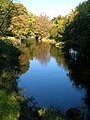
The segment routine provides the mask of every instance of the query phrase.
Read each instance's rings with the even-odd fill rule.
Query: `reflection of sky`
[[[29,11],[37,15],[38,15],[42,13],[46,13],[46,15],[47,15],[51,18],[55,16],[62,15],[66,15],[67,14],[78,5],[80,5],[78,4],[82,2],[86,0],[19,0],[21,3],[25,5],[28,10]]]
[[[45,107],[43,106],[49,107],[50,105],[55,107],[59,107],[59,106],[64,110],[65,110],[71,107],[80,107],[84,105],[82,98],[83,98],[84,94],[84,93],[81,88],[81,90],[74,89],[76,88],[72,86],[72,83],[69,78],[66,74],[66,71],[65,71],[63,66],[58,66],[58,65],[55,58],[53,57],[52,56],[47,66],[42,66],[38,60],[36,59],[31,60],[30,63],[30,67],[28,71],[23,75],[20,77],[20,81],[18,85],[19,87],[23,87],[26,88],[26,96],[28,97],[33,96],[35,98],[39,105]]]

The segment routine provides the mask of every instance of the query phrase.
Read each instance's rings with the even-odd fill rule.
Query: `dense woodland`
[[[59,16],[51,20],[45,15],[43,15],[37,16],[32,13],[28,12],[24,6],[22,4],[18,3],[13,3],[12,1],[8,0],[0,0],[0,35],[7,36],[12,36],[18,38],[28,38],[32,36],[36,37],[41,39],[45,37],[52,39],[54,39],[57,41],[64,41],[67,50],[67,52],[70,47],[74,46],[75,49],[88,53],[90,51],[89,48],[90,43],[89,39],[90,35],[90,2],[89,0],[85,2],[84,2],[78,6],[73,10],[66,16]]]
[[[66,61],[68,65],[68,68],[66,64],[65,66],[69,69],[70,73],[70,77],[73,78],[73,74],[75,74],[76,72],[76,76],[77,78],[77,72],[81,72],[79,71],[75,71],[75,67],[82,65],[82,61],[86,63],[86,62],[90,64],[88,61],[90,60],[89,56],[90,54],[90,0],[88,0],[79,5],[66,16],[61,16],[55,17],[51,20],[45,15],[43,15],[37,16],[32,13],[28,12],[27,10],[22,4],[14,2],[11,0],[0,0],[0,120],[19,120],[17,119],[26,120],[30,119],[33,120],[48,120],[48,116],[49,120],[53,120],[51,119],[54,118],[54,120],[66,120],[67,118],[52,109],[48,110],[43,109],[39,108],[36,108],[35,103],[32,98],[28,99],[26,99],[20,96],[19,97],[17,84],[19,75],[23,74],[24,73],[28,70],[29,64],[29,58],[31,57],[28,52],[28,47],[21,41],[22,39],[34,37],[34,38],[42,40],[44,38],[52,40],[53,38],[57,43],[60,42],[64,42],[64,46],[63,49],[64,53],[68,53],[71,48],[78,51],[80,57],[84,58],[85,61],[82,60],[81,62],[79,61],[77,65],[74,60],[73,65],[68,60],[66,55]],[[90,92],[90,87],[88,83],[88,81],[84,81],[86,79],[82,78],[83,82],[82,85],[83,86],[85,85],[87,91],[89,90]],[[32,107],[28,108],[27,104],[28,100],[32,102]],[[88,64],[85,64],[83,69],[82,68],[81,76],[84,71],[86,67],[85,66]],[[87,104],[90,99],[90,95],[87,95]],[[62,60],[60,60],[57,56],[57,61],[62,61],[63,63],[64,61],[62,57]],[[84,74],[89,77],[89,71],[88,72]],[[79,85],[79,81],[78,84],[75,78],[75,84]],[[53,55],[58,54],[56,50],[55,53],[52,53]],[[46,110],[46,114],[43,118],[43,115]],[[38,49],[38,53],[40,53],[39,48]],[[32,53],[33,55],[37,53],[33,53]],[[31,50],[33,51],[33,47]],[[40,59],[40,56],[36,56],[39,57]]]

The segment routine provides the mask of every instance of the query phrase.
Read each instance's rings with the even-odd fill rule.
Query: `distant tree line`
[[[49,30],[50,26],[50,22],[49,18],[45,15],[40,15],[39,17],[27,11],[27,10],[22,4],[18,3],[14,3],[13,1],[9,0],[0,0],[0,35],[7,36],[13,36],[19,38],[23,38],[27,37],[36,36],[38,37],[39,36],[42,38],[46,36],[47,35],[48,35]]]
[[[15,3],[11,0],[0,0],[0,35],[5,36],[11,36],[19,38],[27,38],[33,36],[37,38],[38,40],[38,38],[42,39],[44,37],[49,37],[50,39],[54,39],[57,41],[61,41],[65,42],[65,50],[68,52],[70,48],[73,48],[78,50],[79,51],[87,53],[90,52],[90,47],[89,49],[90,43],[90,4],[90,0],[88,0],[84,2],[75,8],[71,13],[66,16],[61,16],[55,17],[51,20],[45,15],[43,15],[37,16],[32,13],[29,13],[25,7],[21,4],[19,3]]]
[[[82,52],[88,54],[90,53],[90,0],[88,0],[84,2],[78,6],[73,10],[72,11],[69,15],[62,17],[60,16],[52,19],[53,26],[52,27],[51,31],[50,38],[53,38],[57,40],[58,41],[64,41],[65,43],[65,50],[68,52],[70,48],[73,48],[79,51],[80,52]]]

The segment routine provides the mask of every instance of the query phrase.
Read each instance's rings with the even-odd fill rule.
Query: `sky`
[[[53,17],[56,17],[60,15],[63,16],[68,14],[73,9],[78,5],[84,1],[86,0],[19,0],[19,2],[23,4],[27,9],[28,11],[33,13],[34,14],[38,15],[42,14],[46,14],[51,20]]]

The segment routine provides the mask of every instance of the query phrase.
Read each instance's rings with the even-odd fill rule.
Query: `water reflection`
[[[37,44],[32,44],[30,47],[30,58],[34,59],[33,58],[39,59],[37,60],[43,65],[47,65],[47,64],[50,60],[51,56],[50,55],[50,47],[52,47],[48,44],[42,43],[43,44],[39,43],[35,43]]]
[[[89,114],[87,115],[90,115],[90,57],[88,56],[83,56],[85,55],[81,56],[83,55],[78,55],[77,59],[75,60],[68,54],[69,55],[65,55],[66,64],[68,65],[69,73],[70,74],[68,74],[73,83],[73,86],[77,88],[85,88],[86,92],[86,93],[83,100],[84,100],[86,105],[87,105]]]
[[[39,60],[41,64],[45,64],[45,65],[49,62],[51,57],[50,54],[50,45],[46,44],[42,44],[44,43],[40,44],[37,46],[36,47],[36,59],[38,59]]]
[[[70,106],[68,105],[74,104],[74,108],[77,104],[83,100],[85,104],[84,103],[85,108],[87,105],[87,114],[90,110],[90,68],[90,57],[88,56],[86,57],[78,54],[76,59],[70,55],[69,54],[65,54],[61,51],[56,48],[55,47],[48,44],[41,43],[37,44],[31,44],[28,49],[29,49],[29,55],[26,55],[29,57],[24,57],[30,59],[32,62],[32,68],[29,68],[28,73],[27,71],[26,75],[21,76],[21,81],[19,84],[20,87],[25,87],[27,91],[25,94],[27,93],[28,95],[24,95],[26,96],[30,95],[31,94],[41,97],[42,96],[41,100],[44,102],[47,101],[46,104],[52,103],[54,104],[59,106],[60,104],[64,106],[64,108],[66,104],[69,108]],[[48,67],[46,69],[45,67],[41,69],[41,66],[39,65],[44,65]],[[52,97],[52,101],[52,102],[50,100],[51,98],[48,98],[51,96]],[[80,106],[82,108],[84,108],[81,104]],[[55,103],[53,103],[53,98],[54,100]],[[28,54],[28,50],[26,53]],[[26,67],[28,65],[27,63]],[[28,59],[27,62],[28,64]],[[79,97],[82,96],[81,98]],[[79,100],[82,99],[81,101]],[[25,78],[25,82],[24,80]],[[72,87],[71,85],[72,83]],[[46,95],[46,99],[45,97]],[[60,102],[61,100],[61,104]]]
[[[51,46],[50,52],[51,56],[55,58],[57,62],[57,63],[59,66],[63,66],[66,71],[68,71],[68,67],[65,61],[64,53],[60,50],[55,47],[56,46]]]
[[[26,44],[22,44],[20,47],[20,49],[22,52],[22,53],[19,57],[20,66],[19,69],[19,73],[20,75],[23,74],[29,69],[30,65],[29,61],[30,57],[29,53],[29,49],[30,48],[26,47]]]

